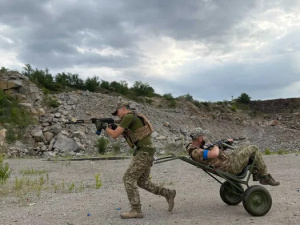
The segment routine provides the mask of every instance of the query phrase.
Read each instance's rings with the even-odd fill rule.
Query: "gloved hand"
[[[97,130],[96,134],[100,135],[100,134],[102,130],[103,129],[107,129],[105,128],[109,125],[107,123],[99,122],[97,122],[96,125]]]
[[[111,129],[115,130],[118,126],[117,125],[113,123],[112,125],[111,123]]]

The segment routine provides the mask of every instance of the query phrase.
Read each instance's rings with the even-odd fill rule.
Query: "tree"
[[[110,83],[108,81],[102,80],[101,79],[100,87],[104,89],[107,89],[107,91],[110,87]]]
[[[128,92],[128,85],[126,81],[124,81],[118,82],[114,81],[110,83],[110,87],[113,91],[123,94],[127,94]]]
[[[192,102],[193,101],[193,97],[188,93],[188,94],[180,96],[177,98],[182,99],[187,101],[191,101]]]
[[[170,101],[174,99],[174,98],[171,93],[167,93],[165,94],[161,97],[165,98],[165,99]]]
[[[63,72],[64,73],[58,73],[55,78],[55,82],[63,89],[67,86],[71,86],[70,78],[72,78],[68,75],[70,74],[67,74]]]
[[[155,93],[153,88],[151,86],[150,87],[148,83],[144,83],[140,81],[135,81],[135,82],[132,88],[130,89],[138,95],[142,96],[153,97]]]
[[[99,79],[97,76],[92,77],[94,78],[90,78],[88,77],[85,82],[85,88],[90,91],[93,92],[95,92],[98,88],[100,84]]]
[[[31,66],[30,64],[25,64],[25,66],[23,68],[22,74],[28,77],[30,77],[34,71]]]
[[[251,98],[248,94],[244,93],[242,93],[238,98],[238,102],[247,104],[250,103]]]
[[[10,70],[4,67],[2,67],[1,66],[0,73],[5,73],[9,71]]]
[[[84,82],[81,78],[80,79],[78,74],[77,74],[72,74],[70,77],[70,83],[72,87],[80,89],[84,89]]]

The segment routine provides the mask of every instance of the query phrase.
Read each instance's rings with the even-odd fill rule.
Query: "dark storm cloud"
[[[93,64],[98,65],[99,60],[115,67],[132,66],[132,62],[141,60],[134,51],[139,51],[134,44],[140,37],[148,33],[160,35],[167,35],[179,39],[187,39],[217,37],[225,33],[238,20],[242,18],[253,5],[253,1],[246,2],[230,1],[231,4],[214,1],[145,1],[132,0],[123,2],[116,1],[112,2],[108,1],[68,1],[64,2],[54,1],[29,1],[16,0],[12,1],[1,1],[0,22],[6,24],[22,31],[16,39],[23,39],[22,50],[20,56],[21,61],[39,66],[46,66],[58,68],[68,66],[73,63]],[[109,57],[91,57],[77,53],[76,46],[84,46],[88,48],[100,48],[104,46],[111,46],[117,49],[121,49],[131,53],[129,61],[123,58]],[[64,54],[64,60],[56,56],[57,60],[52,52]],[[137,29],[138,33],[126,29],[130,27]],[[232,3],[236,6],[231,8]]]
[[[299,39],[300,29],[296,26],[291,33],[286,33],[276,40],[272,40],[273,36],[272,29],[277,30],[276,23],[258,29],[257,15],[261,15],[265,12],[273,13],[284,12],[288,15],[279,18],[284,19],[290,16],[289,12],[295,12],[299,4],[297,0],[276,0],[272,1],[256,0],[247,1],[235,0],[222,1],[216,0],[154,0],[148,1],[134,0],[118,1],[96,0],[71,0],[67,1],[51,0],[0,0],[0,50],[10,51],[14,53],[19,63],[29,64],[40,69],[46,68],[60,72],[68,68],[109,68],[120,73],[120,79],[133,83],[138,80],[147,82],[162,93],[171,93],[175,96],[191,93],[195,98],[206,100],[224,100],[236,96],[245,91],[254,98],[270,98],[276,95],[279,91],[300,79],[298,62],[293,55],[300,51]],[[253,48],[257,47],[255,43],[260,44],[271,40],[270,44],[254,53],[238,55],[230,61],[223,62],[221,56],[218,64],[214,58],[211,67],[199,72],[194,68],[198,66],[191,61],[177,68],[181,76],[176,80],[169,79],[170,74],[166,74],[167,77],[149,76],[154,71],[145,71],[145,68],[152,68],[155,63],[150,61],[156,57],[154,50],[152,56],[143,48],[142,41],[153,40],[160,41],[162,37],[167,37],[176,42],[185,41],[200,43],[205,46],[205,50],[201,49],[191,48],[195,57],[200,56],[209,62],[207,58],[225,54],[231,54],[237,51],[235,44],[242,40],[244,45],[253,44]],[[262,22],[272,22],[265,13]],[[155,41],[150,42],[155,45]],[[157,45],[152,48],[157,49]]]
[[[257,1],[240,1],[236,0],[224,1],[219,1],[215,0],[209,1],[197,1],[193,0],[185,1],[178,0],[162,1],[160,0],[150,1],[128,0],[125,5],[127,20],[131,22],[136,26],[142,26],[146,30],[151,30],[152,32],[173,37],[176,39],[205,39],[214,37],[217,41],[220,35],[225,35],[235,23],[239,21],[249,14]]]

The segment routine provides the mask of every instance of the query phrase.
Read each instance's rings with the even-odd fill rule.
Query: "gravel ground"
[[[154,165],[152,171],[152,180],[156,182],[177,190],[174,209],[172,213],[167,212],[167,203],[163,197],[155,196],[143,190],[140,190],[143,211],[145,218],[141,219],[127,220],[121,220],[118,213],[128,211],[129,205],[122,181],[122,177],[131,159],[119,160],[83,161],[47,161],[39,159],[12,159],[6,160],[13,171],[10,178],[6,184],[0,186],[1,201],[0,206],[0,224],[44,225],[51,224],[67,225],[102,224],[162,224],[166,225],[173,224],[262,224],[266,225],[277,224],[300,224],[300,157],[296,154],[288,154],[286,155],[276,155],[264,156],[269,172],[282,184],[277,187],[265,186],[272,196],[273,204],[269,213],[262,217],[254,217],[247,213],[243,207],[242,203],[236,206],[228,206],[221,199],[219,193],[220,185],[202,170],[180,160],[172,161]],[[99,173],[102,186],[96,190],[96,180],[95,175]],[[23,180],[23,186],[16,182],[16,176],[18,181]],[[43,185],[34,184],[34,181],[41,181]],[[24,175],[25,171],[32,174]],[[258,184],[251,181],[251,185]],[[19,186],[19,191],[14,189]]]

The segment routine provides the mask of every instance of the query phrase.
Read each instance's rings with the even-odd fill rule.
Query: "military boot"
[[[139,218],[143,218],[143,213],[139,210],[133,209],[128,212],[122,213],[120,215],[122,219],[128,219]]]
[[[276,186],[280,185],[280,182],[276,181],[275,180],[270,174],[262,176],[261,175],[260,182],[259,180],[260,184],[267,185]]]
[[[170,190],[167,196],[166,195],[166,199],[167,201],[169,206],[168,211],[171,212],[173,210],[174,206],[174,199],[176,195],[176,190]]]

